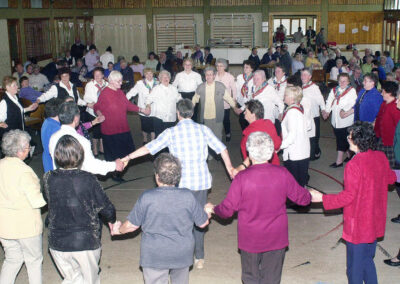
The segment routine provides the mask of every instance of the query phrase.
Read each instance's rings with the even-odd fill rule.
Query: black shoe
[[[231,140],[231,136],[229,135],[230,136],[226,136],[226,142],[230,142]]]
[[[337,162],[333,163],[328,167],[334,168],[343,167],[343,163],[339,164],[337,164],[335,163]]]
[[[400,259],[398,257],[394,257],[397,258],[398,261],[392,261],[392,259],[388,259],[384,260],[384,263],[390,266],[400,266]]]
[[[348,157],[344,160],[344,163],[346,163],[350,161],[352,159]]]
[[[123,183],[127,181],[122,178],[123,177],[117,176],[113,176],[111,177],[113,181],[120,183]]]
[[[400,215],[399,215],[396,217],[391,219],[391,222],[396,223],[400,223]]]
[[[317,152],[319,153],[315,153],[315,159],[319,159],[321,155],[321,151]]]

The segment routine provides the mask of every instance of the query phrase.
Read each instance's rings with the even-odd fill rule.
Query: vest
[[[69,94],[66,89],[62,88],[59,83],[55,85],[57,88],[57,93],[58,93],[57,97],[63,100],[67,99],[69,96],[70,98]],[[77,104],[78,100],[78,93],[75,85],[73,85],[72,90],[73,90],[74,100]]]
[[[6,131],[18,129],[20,130],[24,130],[24,125],[23,114],[18,106],[9,98],[7,94],[3,95],[7,106],[7,118],[5,122],[8,126],[6,130]]]
[[[224,113],[224,101],[223,97],[225,93],[226,88],[223,83],[215,81],[215,92],[214,96],[216,115],[216,122],[219,123],[223,121]],[[200,122],[204,122],[204,113],[205,101],[206,93],[205,95],[206,86],[207,82],[205,82],[198,86],[196,92],[200,97]]]

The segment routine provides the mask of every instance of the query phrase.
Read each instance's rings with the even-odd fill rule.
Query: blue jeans
[[[376,270],[374,262],[375,251],[376,251],[377,242],[376,241],[372,243],[367,243],[355,244],[348,242],[346,243],[347,257],[347,275],[349,284],[362,284],[364,280],[365,284],[378,284]]]

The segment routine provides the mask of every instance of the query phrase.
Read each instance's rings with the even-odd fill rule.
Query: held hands
[[[323,194],[320,192],[316,190],[312,189],[308,189],[311,195],[312,199],[311,201],[315,203],[320,202],[324,201],[323,200]]]
[[[340,116],[342,119],[348,117],[350,115],[349,111],[347,111],[341,110],[340,112]]]
[[[243,112],[240,108],[234,107],[234,112],[238,115],[239,115]]]
[[[327,120],[329,116],[329,112],[328,114],[327,112],[323,110],[322,112],[322,116],[324,120]]]
[[[211,215],[214,214],[214,207],[216,206],[211,203],[207,203],[204,207],[204,209],[207,214],[209,219],[213,216]]]
[[[117,159],[116,161],[115,159],[116,167],[116,171],[122,172],[127,164],[127,163],[125,164],[121,159]]]
[[[27,111],[32,111],[37,109],[38,107],[38,103],[36,102],[32,104],[27,108]]]
[[[121,221],[116,221],[114,224],[110,223],[108,223],[110,230],[110,231],[111,236],[117,235],[121,235],[121,234],[120,230],[119,230],[122,224]]]
[[[94,103],[87,103],[87,105],[86,106],[93,109],[93,106],[96,104]]]
[[[151,111],[151,107],[148,105],[144,110],[143,108],[139,110],[141,112],[147,116],[150,115]]]
[[[8,126],[5,122],[1,122],[0,124],[0,128],[7,128]]]
[[[92,125],[95,125],[101,123],[105,121],[105,116],[101,114],[100,115],[96,117],[96,119],[92,121]]]

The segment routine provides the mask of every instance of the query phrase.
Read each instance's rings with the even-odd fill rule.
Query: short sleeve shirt
[[[204,224],[207,220],[207,215],[202,207],[190,190],[182,188],[170,187],[160,187],[145,191],[139,198],[134,207],[127,218],[134,226],[141,226],[142,232],[140,265],[145,268],[166,269],[175,269],[187,267],[193,264],[194,243],[193,230],[194,223],[198,226]]]

